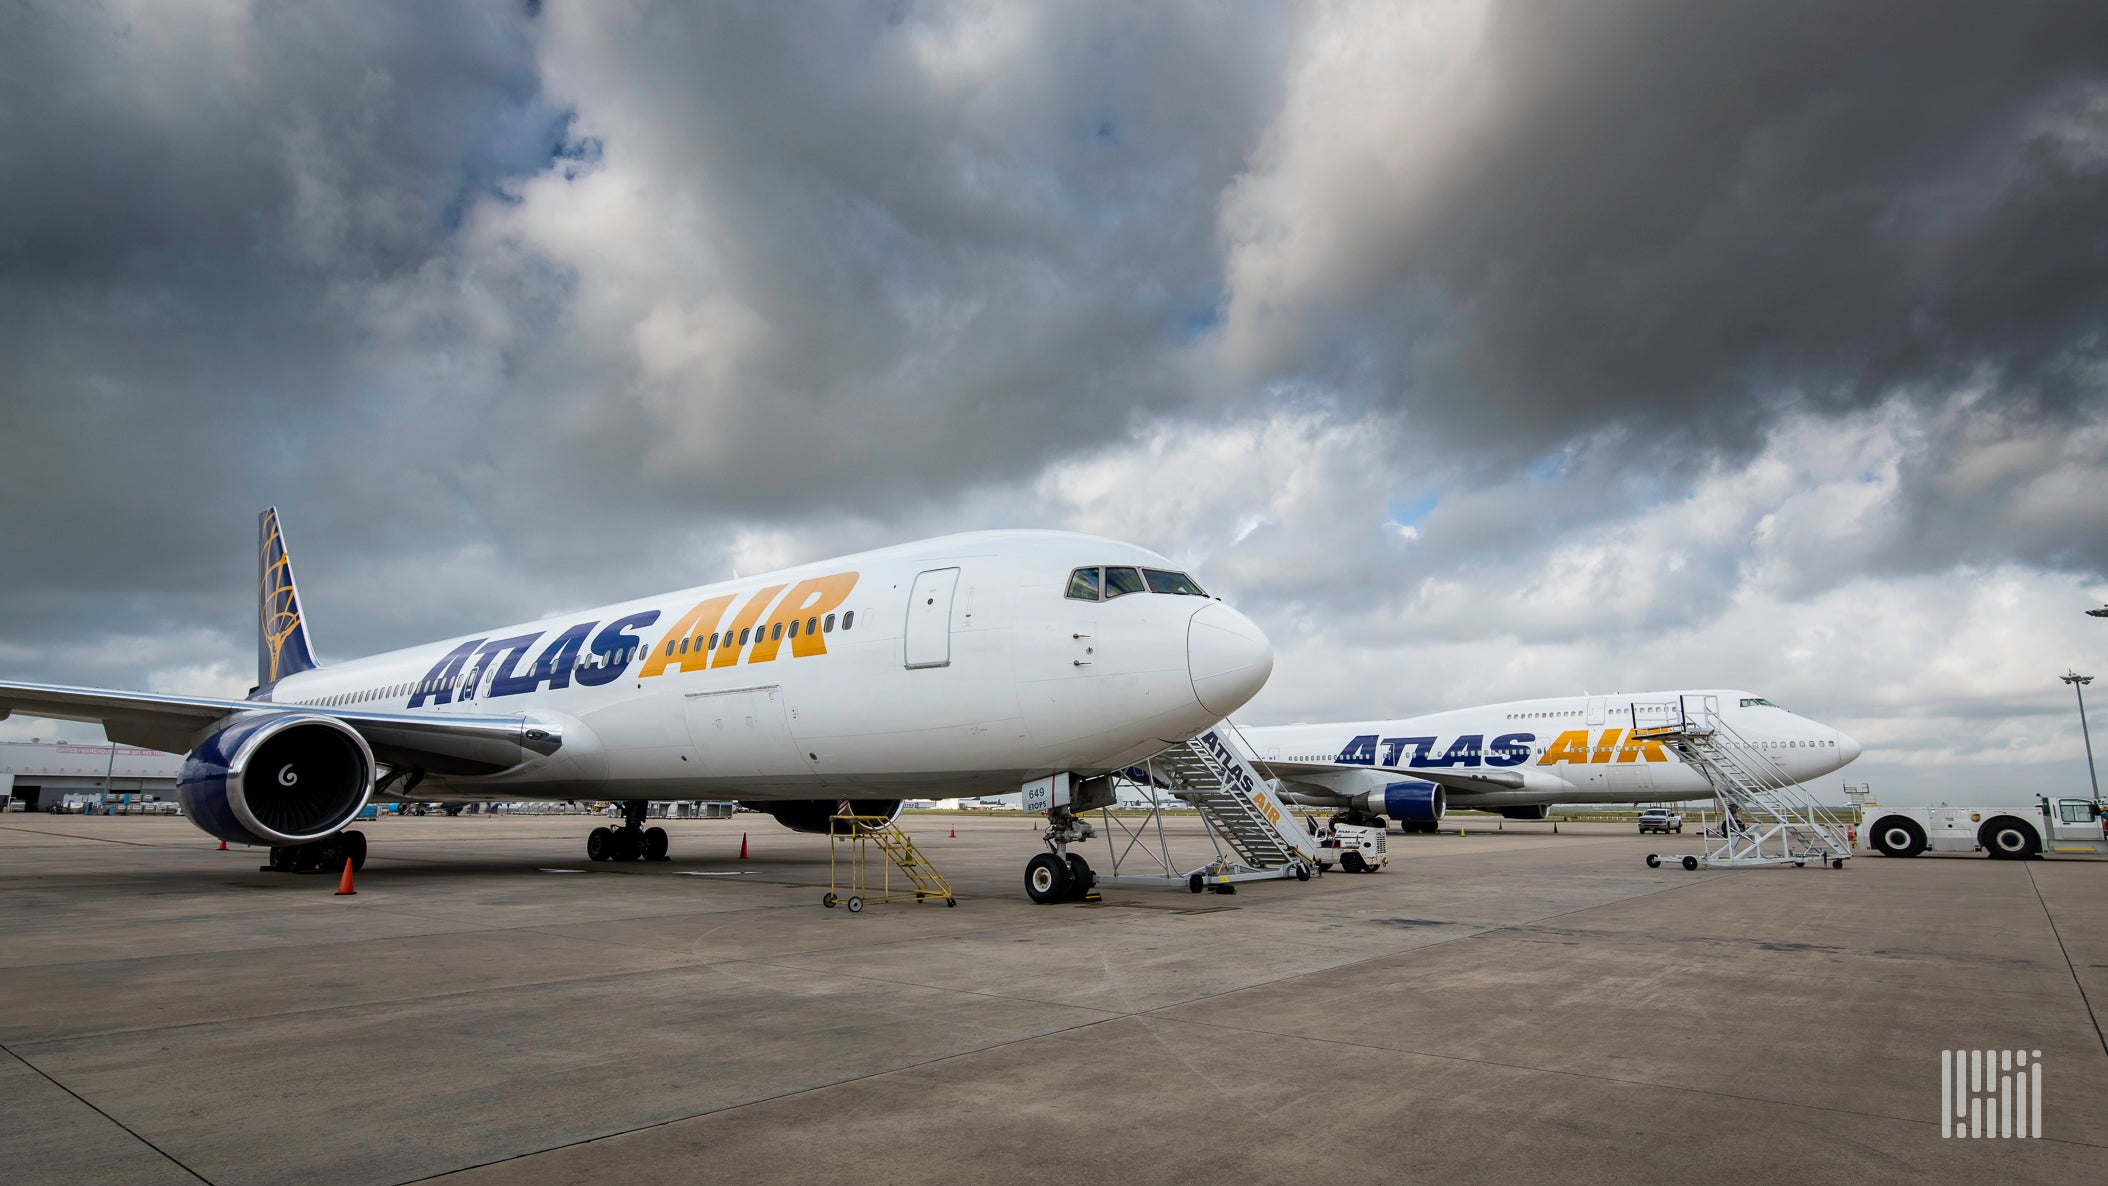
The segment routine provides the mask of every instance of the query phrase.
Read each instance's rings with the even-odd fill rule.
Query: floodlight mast
[[[2093,677],[2089,675],[2081,675],[2072,669],[2068,669],[2067,673],[2059,678],[2072,686],[2078,699],[2089,777],[2092,786],[2094,801],[2099,802],[2100,794],[2097,776],[2090,744],[2090,732],[2087,726],[2083,700],[2083,686],[2092,682]]]

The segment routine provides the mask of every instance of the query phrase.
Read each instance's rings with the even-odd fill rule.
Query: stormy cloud
[[[2069,723],[2054,671],[2098,661],[2108,636],[2076,610],[2108,598],[2108,19],[2097,4],[1328,3],[798,6],[539,3],[298,5],[268,0],[20,5],[0,23],[0,493],[0,674],[205,692],[246,687],[255,511],[281,506],[324,658],[942,531],[1022,524],[1097,530],[1174,552],[1262,618],[1282,656],[1252,720],[1419,711],[1511,696],[1659,683],[1751,684],[1866,736],[1873,771],[2064,758]]]

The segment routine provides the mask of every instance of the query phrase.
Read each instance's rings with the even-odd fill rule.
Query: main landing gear
[[[646,801],[625,801],[623,805],[625,824],[619,828],[597,827],[588,835],[588,858],[595,861],[668,861],[669,837],[663,828],[655,826],[648,828],[642,827],[648,805]]]
[[[296,846],[275,846],[271,848],[269,863],[260,867],[260,871],[277,872],[338,871],[346,859],[350,860],[355,871],[362,870],[367,852],[366,838],[361,831],[348,830],[323,839]]]

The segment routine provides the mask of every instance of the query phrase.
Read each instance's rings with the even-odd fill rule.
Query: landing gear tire
[[[1696,856],[1691,855],[1687,855],[1682,858],[1681,863],[1683,868],[1688,871],[1696,871],[1698,868],[1698,860]]]
[[[1661,861],[1659,854],[1649,853],[1645,858],[1646,866],[1651,869],[1660,867]]]
[[[346,856],[350,859],[355,872],[362,871],[367,857],[367,839],[361,831],[349,830],[341,834],[339,854],[339,861]]]
[[[1071,877],[1068,865],[1061,857],[1053,853],[1042,853],[1033,857],[1028,863],[1025,875],[1025,886],[1032,901],[1039,904],[1050,904],[1065,900],[1069,893]]]
[[[1340,863],[1343,871],[1349,873],[1357,874],[1365,872],[1368,864],[1358,852],[1349,852],[1342,855]]]
[[[614,860],[614,833],[612,829],[603,826],[594,828],[589,834],[587,845],[589,859],[596,862]]]
[[[645,853],[645,839],[639,830],[624,828],[614,831],[613,836],[612,859],[618,861],[632,861],[642,858]]]
[[[1069,898],[1080,901],[1085,899],[1095,886],[1095,875],[1083,856],[1071,853],[1067,857],[1068,870],[1070,877]]]
[[[1205,885],[1202,874],[1197,872],[1189,876],[1188,885],[1189,891],[1194,894],[1202,893]]]
[[[665,861],[669,859],[668,854],[670,842],[667,832],[662,828],[656,826],[645,830],[643,835],[644,845],[644,859],[651,861]]]

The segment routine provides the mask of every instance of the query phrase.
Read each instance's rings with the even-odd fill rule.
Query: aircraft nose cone
[[[1862,752],[1862,745],[1855,739],[1841,731],[1835,731],[1837,747],[1837,752],[1842,764],[1847,764],[1856,759]]]
[[[1274,657],[1270,642],[1254,622],[1222,603],[1211,603],[1195,613],[1189,623],[1188,652],[1190,678],[1197,700],[1209,711],[1225,717],[1242,707],[1263,687],[1272,670]]]

